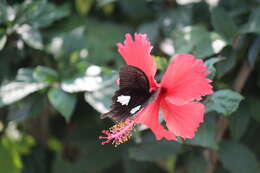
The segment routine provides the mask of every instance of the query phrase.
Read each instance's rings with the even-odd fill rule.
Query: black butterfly
[[[119,76],[120,76],[119,89],[117,90],[112,98],[112,103],[111,108],[109,112],[101,115],[101,118],[105,118],[107,117],[112,119],[113,121],[118,122],[123,121],[129,117],[133,116],[149,103],[154,93],[155,92],[149,92],[150,87],[149,86],[149,81],[147,77],[143,71],[136,67],[129,65],[127,65],[121,68],[120,67]]]

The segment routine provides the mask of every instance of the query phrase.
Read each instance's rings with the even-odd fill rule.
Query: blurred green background
[[[254,0],[65,0],[0,0],[0,173],[130,173],[260,173],[260,63],[259,59],[260,49],[260,0]],[[98,137],[103,129],[108,129],[113,123],[109,120],[100,120],[99,115],[109,109],[111,97],[116,88],[117,71],[124,63],[117,52],[116,43],[124,41],[124,34],[133,32],[146,33],[154,47],[152,53],[158,65],[157,80],[163,74],[172,56],[182,53],[190,53],[204,60],[211,74],[207,77],[212,79],[215,93],[203,100],[207,110],[205,121],[200,127],[193,139],[184,141],[180,138],[176,141],[156,141],[152,133],[141,126],[135,131],[130,141],[115,148],[109,144],[102,146]]]

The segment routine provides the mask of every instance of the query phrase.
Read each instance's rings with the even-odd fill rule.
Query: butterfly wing
[[[120,79],[120,83],[119,85],[120,89],[123,88],[134,88],[142,90],[149,91],[149,83],[148,79],[143,71],[136,67],[128,65],[124,66],[125,67],[120,68],[119,75]]]
[[[106,117],[110,118],[116,122],[122,121],[131,116],[132,116],[142,109],[145,104],[146,101],[150,98],[151,94],[149,91],[149,82],[144,72],[138,68],[133,66],[127,65],[120,69],[119,74],[120,77],[119,90],[117,90],[112,98],[112,103],[111,108],[109,112],[101,115],[101,118],[106,118]]]

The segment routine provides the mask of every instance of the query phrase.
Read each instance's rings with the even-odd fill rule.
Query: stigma
[[[112,142],[112,144],[116,147],[121,144],[127,141],[132,137],[132,133],[131,133],[135,125],[135,121],[130,119],[125,119],[127,120],[118,123],[113,126],[107,130],[103,130],[102,133],[107,136],[99,136],[99,139],[104,139],[106,140],[102,142],[102,146],[103,145],[107,143]]]

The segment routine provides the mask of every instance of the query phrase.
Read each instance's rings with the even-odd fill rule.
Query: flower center
[[[130,119],[125,119],[127,120],[118,123],[113,126],[108,130],[104,130],[101,132],[107,136],[99,136],[99,139],[106,139],[106,140],[102,142],[102,146],[103,145],[112,141],[112,144],[116,146],[115,147],[127,141],[131,138],[132,134],[131,131],[133,130],[135,123],[135,121]]]

